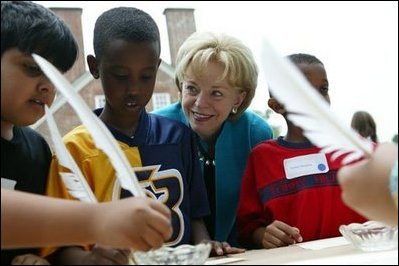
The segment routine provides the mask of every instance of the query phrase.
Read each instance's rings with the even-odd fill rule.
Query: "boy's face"
[[[309,64],[303,63],[298,65],[298,66],[309,82],[316,90],[327,102],[330,106],[329,88],[329,84],[324,66],[321,64]]]
[[[311,64],[304,63],[297,65],[302,73],[306,77],[308,81],[312,86],[326,101],[330,105],[329,89],[329,85],[326,72],[324,66],[321,64]],[[286,116],[287,113],[283,105],[278,102],[276,98],[271,97],[268,102],[269,107],[274,111],[284,116]]]
[[[158,42],[130,42],[123,40],[116,40],[109,43],[102,56],[101,62],[97,62],[96,66],[99,74],[106,99],[106,108],[113,111],[111,113],[119,118],[128,117],[129,120],[134,119],[138,119],[140,113],[145,107],[152,96],[155,84],[157,71],[160,64]],[[91,69],[92,74],[94,69]]]
[[[55,89],[51,82],[44,76],[39,67],[31,56],[23,53],[18,48],[13,48],[4,52],[1,58],[1,118],[3,122],[18,126],[27,126],[33,124],[44,115],[44,105],[51,105],[55,96]]]

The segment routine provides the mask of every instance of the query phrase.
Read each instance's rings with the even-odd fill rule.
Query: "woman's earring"
[[[96,70],[96,72],[93,72],[92,74],[95,79],[98,79],[99,78],[99,74]]]
[[[237,107],[233,107],[231,111],[232,114],[236,114],[237,112]]]

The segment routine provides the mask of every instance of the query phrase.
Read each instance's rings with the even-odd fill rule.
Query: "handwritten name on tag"
[[[295,157],[284,160],[284,168],[287,179],[291,179],[296,178],[302,176],[313,174],[325,173],[329,171],[329,166],[328,168],[327,160],[325,154],[321,153],[315,153],[317,154],[312,154],[300,156]]]

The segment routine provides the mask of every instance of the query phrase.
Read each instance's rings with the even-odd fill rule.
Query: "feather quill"
[[[72,86],[60,72],[50,63],[39,55],[31,54],[44,73],[59,91],[61,92],[78,115],[80,119],[90,133],[96,146],[104,151],[108,156],[116,172],[116,175],[121,185],[121,187],[129,191],[136,196],[145,196],[144,192],[141,188],[137,178],[128,161],[117,142],[103,122],[92,112],[80,96],[75,91]]]
[[[262,47],[262,62],[269,88],[273,95],[279,102],[283,104],[288,113],[288,119],[296,125],[302,128],[305,136],[314,144],[322,149],[322,152],[333,152],[333,160],[342,154],[346,154],[342,162],[344,164],[348,163],[363,156],[368,157],[372,154],[373,146],[371,142],[361,138],[354,130],[348,127],[335,116],[324,99],[312,87],[297,67],[286,58],[280,56],[268,41],[264,40]]]
[[[79,168],[74,160],[70,154],[67,150],[62,140],[62,138],[52,114],[47,105],[46,104],[45,109],[46,119],[49,129],[51,137],[53,141],[55,152],[57,155],[59,163],[64,167],[69,169],[72,172],[60,172],[61,177],[69,193],[74,197],[84,202],[91,203],[97,203],[97,200],[95,196]]]

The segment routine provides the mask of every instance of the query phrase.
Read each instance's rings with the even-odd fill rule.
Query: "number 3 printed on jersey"
[[[170,169],[162,171],[158,171],[161,165],[153,165],[155,166],[135,167],[133,168],[141,186],[145,191],[148,196],[163,203],[170,208],[172,215],[173,234],[172,235],[165,245],[170,246],[179,243],[183,236],[185,230],[184,225],[184,219],[180,207],[184,194],[183,181],[180,172],[175,169]],[[118,179],[116,179],[113,191],[113,200],[123,198],[129,195],[127,192],[121,189]]]

